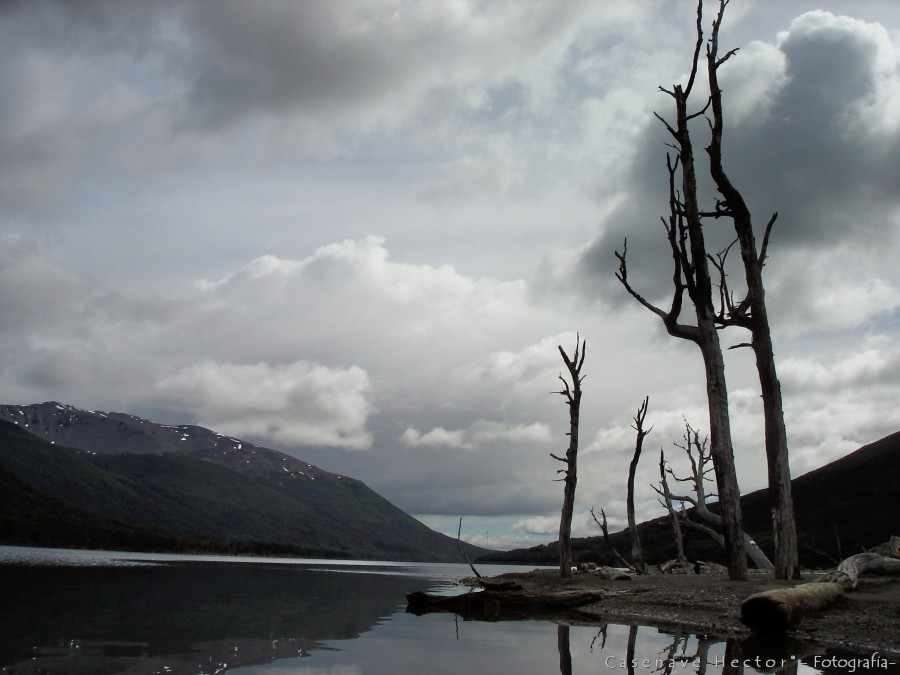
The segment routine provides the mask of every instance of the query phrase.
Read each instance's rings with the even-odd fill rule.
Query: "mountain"
[[[128,547],[174,550],[195,549],[246,552],[262,551],[318,556],[402,560],[460,560],[456,540],[433,531],[383,498],[358,480],[328,472],[284,454],[199,427],[161,425],[131,415],[83,410],[53,402],[24,406],[0,406],[0,489],[16,498],[0,502],[0,538],[1,542],[73,546],[120,547],[121,540],[139,542]],[[470,557],[486,550],[465,545]]]
[[[807,567],[832,567],[844,557],[879,544],[900,533],[900,470],[900,431],[865,446],[842,458],[792,480],[801,564]],[[774,555],[767,490],[759,490],[741,497],[744,527],[771,559]],[[653,564],[675,558],[674,538],[668,517],[664,516],[639,524],[638,529],[646,559]],[[558,543],[482,556],[477,561],[553,565],[559,562]],[[574,559],[618,565],[601,536],[572,540]],[[724,562],[721,550],[705,535],[688,530],[685,535],[688,558]],[[626,529],[610,535],[610,539],[619,551],[626,555],[630,550],[630,532]]]

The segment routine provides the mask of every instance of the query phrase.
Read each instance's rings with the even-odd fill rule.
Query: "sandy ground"
[[[515,580],[527,591],[542,592],[571,590],[604,589],[611,594],[601,602],[581,609],[611,623],[639,623],[665,628],[686,628],[694,632],[705,632],[725,637],[747,637],[751,631],[739,621],[741,603],[752,594],[770,589],[814,581],[818,575],[807,573],[802,581],[778,581],[765,574],[752,574],[747,582],[730,581],[724,574],[680,574],[636,576],[629,580],[606,580],[584,572],[575,573],[570,580],[561,580],[555,570],[536,570],[528,573],[509,573],[490,580]],[[900,578],[862,578],[856,590],[847,593],[844,600],[837,605],[805,617],[788,632],[785,638],[815,642],[828,647],[842,648],[860,652],[878,652],[892,656],[895,662],[900,656]]]

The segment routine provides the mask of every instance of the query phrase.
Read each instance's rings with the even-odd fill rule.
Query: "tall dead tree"
[[[635,513],[634,496],[635,475],[642,450],[643,439],[649,434],[651,429],[644,430],[644,423],[647,413],[649,401],[649,397],[645,397],[634,418],[634,423],[632,427],[636,432],[636,439],[635,448],[629,469],[627,488],[627,517],[632,543],[631,555],[635,570],[640,574],[646,574],[647,569],[637,528]]]
[[[557,392],[565,397],[569,411],[569,445],[564,458],[550,453],[553,458],[565,464],[565,468],[557,471],[564,474],[564,497],[561,515],[559,537],[560,561],[560,578],[570,578],[572,574],[571,529],[577,481],[577,457],[579,438],[579,422],[582,391],[581,384],[584,378],[581,374],[585,356],[586,343],[580,340],[580,336],[576,336],[576,345],[572,358],[568,356],[562,346],[557,347],[568,370],[571,383],[560,373],[559,378],[563,385],[563,389]]]
[[[724,360],[719,338],[717,322],[718,316],[714,306],[711,277],[700,208],[693,146],[689,126],[690,121],[704,115],[705,108],[691,114],[688,110],[688,102],[695,83],[703,40],[702,25],[702,0],[697,7],[697,36],[689,78],[686,85],[675,84],[671,89],[659,88],[673,99],[675,107],[675,125],[656,115],[674,139],[675,157],[666,156],[669,175],[669,218],[663,219],[674,263],[672,302],[668,311],[655,306],[635,290],[628,280],[626,263],[627,240],[621,253],[615,251],[620,264],[616,277],[636,300],[661,318],[669,334],[695,343],[701,351],[705,371],[712,455],[722,512],[724,538],[729,577],[736,580],[746,579],[748,572],[742,536],[742,518],[731,434]],[[685,291],[694,307],[695,324],[681,323]]]
[[[778,213],[771,217],[765,230],[761,249],[757,250],[751,213],[741,194],[728,177],[722,162],[722,141],[724,126],[721,89],[718,80],[718,70],[737,50],[718,56],[718,40],[720,27],[728,0],[720,0],[718,15],[713,23],[711,36],[706,52],[712,117],[710,145],[707,149],[710,160],[710,174],[721,197],[716,206],[714,217],[724,217],[732,220],[742,258],[747,294],[744,301],[732,305],[727,319],[731,323],[750,329],[763,402],[769,497],[772,514],[775,549],[775,578],[800,578],[797,537],[791,488],[787,438],[784,420],[782,396],[776,368],[762,277],[768,239]]]

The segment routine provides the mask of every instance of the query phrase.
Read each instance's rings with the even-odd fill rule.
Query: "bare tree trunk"
[[[677,551],[677,559],[679,563],[683,568],[687,568],[689,563],[684,551],[684,544],[679,517],[673,506],[671,494],[666,476],[664,451],[661,448],[659,466],[663,500],[663,503],[667,510],[672,521]]]
[[[750,536],[742,530],[741,535],[748,558],[753,561],[754,565],[759,569],[770,572],[774,569],[773,564]],[[725,542],[724,537],[714,530],[706,525],[692,521],[688,519],[683,519],[683,524],[691,528],[703,532],[712,538],[721,546],[725,547]],[[715,514],[707,510],[698,508],[695,512],[709,524],[719,526],[721,525],[721,518]]]
[[[650,429],[645,431],[643,427],[649,405],[649,397],[645,397],[634,418],[634,423],[632,427],[636,432],[636,440],[634,454],[630,463],[627,487],[627,517],[632,543],[631,556],[634,563],[634,570],[640,574],[646,574],[647,570],[643,555],[642,548],[636,522],[634,499],[634,488],[635,476],[642,449],[643,438],[650,433]]]
[[[677,152],[675,161],[668,160],[670,216],[666,228],[675,266],[673,281],[675,288],[671,309],[666,312],[654,306],[641,296],[628,284],[625,260],[628,245],[621,254],[616,253],[620,263],[617,276],[629,292],[643,305],[661,317],[669,333],[677,337],[695,342],[701,351],[706,379],[712,454],[722,512],[726,556],[730,579],[741,580],[747,579],[747,564],[741,532],[742,526],[740,495],[734,461],[724,364],[717,326],[718,317],[714,307],[709,265],[698,199],[698,190],[693,147],[688,123],[704,112],[688,113],[687,105],[697,74],[700,51],[703,45],[702,22],[702,0],[697,5],[696,41],[689,80],[685,86],[676,85],[670,90],[660,89],[672,97],[676,111],[676,121],[674,126],[657,115],[674,139]],[[679,323],[685,290],[694,306],[696,322],[694,326]],[[680,165],[681,189],[676,188],[675,177]]]
[[[584,377],[580,375],[584,360],[586,344],[577,336],[575,349],[571,360],[560,345],[558,349],[568,370],[572,382],[571,387],[568,381],[560,374],[559,378],[565,387],[559,393],[565,397],[569,408],[570,423],[569,428],[569,445],[564,459],[551,453],[551,457],[565,464],[565,469],[561,469],[558,473],[564,473],[564,497],[561,515],[559,540],[560,554],[560,578],[571,578],[573,562],[571,550],[571,529],[577,481],[577,457],[579,438],[580,405],[582,393],[581,384]]]
[[[729,577],[733,580],[746,580],[748,576],[747,560],[742,534],[743,530],[739,488],[737,481],[731,438],[727,393],[724,374],[724,362],[718,340],[718,335],[714,329],[709,339],[713,343],[705,348],[701,346],[707,373],[707,390],[709,399],[711,452],[715,472],[720,506],[722,511],[722,527]]]
[[[739,243],[745,274],[750,313],[744,316],[751,331],[752,339],[763,402],[769,492],[775,545],[775,578],[800,578],[797,537],[791,488],[787,441],[781,389],[777,374],[766,304],[762,273],[768,236],[777,214],[769,221],[764,238],[762,252],[758,254],[750,212],[741,194],[731,183],[722,165],[722,135],[724,127],[721,94],[716,71],[735,51],[730,52],[720,59],[718,55],[718,34],[727,0],[721,3],[707,51],[708,72],[713,115],[712,142],[708,149],[710,160],[710,173],[724,201],[717,208],[717,213],[731,217]]]

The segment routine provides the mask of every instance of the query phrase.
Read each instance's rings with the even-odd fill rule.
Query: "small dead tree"
[[[692,428],[686,420],[685,424],[684,445],[676,444],[687,456],[691,466],[691,475],[680,478],[670,468],[664,465],[664,460],[661,455],[661,488],[653,488],[666,502],[667,511],[680,519],[681,525],[705,533],[725,548],[725,537],[713,528],[722,528],[723,518],[708,508],[707,499],[717,495],[709,495],[706,491],[706,482],[709,475],[713,470],[709,465],[711,461],[711,453],[708,447],[708,437],[701,439],[699,431]],[[768,571],[775,569],[772,563],[750,536],[742,528],[738,534],[741,538],[748,556],[757,568]],[[692,484],[694,496],[672,494],[668,482],[667,474],[676,482]],[[698,522],[688,518],[683,509],[684,504],[691,504],[694,514],[703,522]],[[682,504],[682,512],[678,513],[674,506],[675,501]]]
[[[592,507],[591,514],[593,519],[600,528],[605,542],[612,552],[619,563],[627,569],[634,569],[633,564],[628,561],[618,550],[612,542],[609,535],[608,528],[607,518],[603,509],[601,507],[601,514],[602,520],[598,519]]]
[[[659,501],[667,510],[672,523],[677,552],[677,560],[680,566],[685,570],[689,565],[684,549],[684,545],[683,534],[681,528],[679,515],[674,508],[673,503],[672,495],[669,488],[666,475],[666,464],[664,451],[661,447],[659,464],[661,493],[663,498]]]
[[[569,411],[569,445],[564,458],[551,453],[551,457],[565,464],[565,468],[556,473],[564,473],[564,497],[561,515],[559,537],[560,559],[560,578],[570,578],[572,574],[571,530],[577,481],[577,457],[579,438],[579,422],[582,391],[581,384],[584,378],[581,374],[585,356],[586,343],[577,334],[575,349],[571,359],[566,353],[562,346],[557,347],[568,370],[571,383],[560,373],[559,379],[563,384],[563,389],[555,392],[565,397]]]
[[[636,522],[634,499],[634,488],[635,476],[642,449],[643,440],[650,432],[652,428],[645,430],[644,426],[650,397],[646,396],[633,419],[632,427],[636,432],[636,440],[634,453],[629,468],[627,488],[627,517],[632,543],[631,555],[635,571],[641,574],[646,574],[647,570]]]

